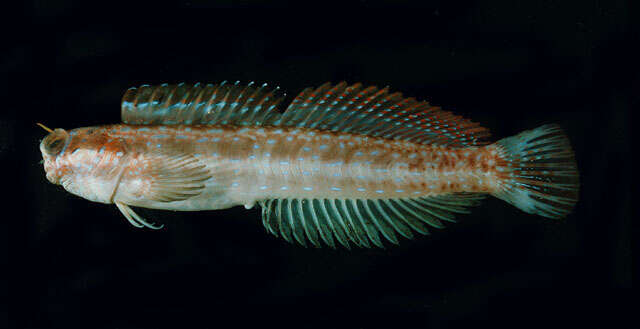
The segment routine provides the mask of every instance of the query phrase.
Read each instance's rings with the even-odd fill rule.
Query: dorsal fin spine
[[[187,92],[185,92],[180,102],[179,102],[181,110],[182,109],[184,109],[187,105],[187,101],[191,95],[191,94],[195,88],[196,89],[198,87],[193,88],[189,88],[188,87]],[[178,86],[180,87],[184,87],[184,85],[186,84],[182,83]]]
[[[266,86],[264,83],[261,87],[256,89],[250,97],[251,108],[253,108],[253,110],[251,114],[245,119],[246,122],[250,122],[255,120],[256,119],[256,115],[260,112],[263,106],[261,104],[262,100],[264,100],[266,96],[267,98],[268,93],[264,93],[260,99],[257,98],[262,92]]]
[[[218,111],[218,115],[216,117],[216,121],[218,121],[222,124],[226,124],[225,118],[232,112],[228,109],[230,109],[232,101],[232,97],[235,101],[235,98],[233,94],[234,91],[236,91],[235,88],[226,88],[226,90],[223,96],[222,105],[223,103],[222,108]]]
[[[169,109],[169,107],[173,98],[174,94],[175,96],[175,92],[179,87],[181,85],[175,85],[169,94],[166,101],[163,103],[165,104],[164,109]]]
[[[276,115],[274,110],[278,105],[283,98],[276,99],[275,103],[269,106],[264,106],[281,87],[275,87],[272,91],[264,92],[268,86],[265,82],[259,89],[258,87],[251,97],[253,100],[251,107],[253,110],[251,114],[245,119],[245,124],[253,123],[259,125],[263,124],[264,122],[268,121],[270,115]]]
[[[223,101],[223,108],[218,112],[220,113],[217,119],[219,120],[221,124],[225,124],[229,122],[230,117],[235,114],[233,110],[235,109],[235,105],[233,105],[237,103],[238,98],[242,93],[246,89],[238,90],[237,88],[239,81],[236,81],[233,85],[233,87],[227,88]]]
[[[170,105],[170,103],[173,97],[174,93],[178,86],[176,85],[177,86],[173,86],[173,87],[166,99],[162,102],[158,102],[163,105],[160,106],[161,112],[162,110],[163,115],[168,115],[171,110]],[[147,102],[146,106],[153,106],[153,104],[149,102]],[[173,117],[173,116],[174,115],[170,116]]]
[[[246,123],[251,122],[251,121],[261,109],[261,105],[260,100],[257,99],[258,96],[262,91],[264,87],[260,87],[254,89],[252,93],[248,96],[247,101],[247,107],[246,111],[250,112],[245,117],[243,122]],[[264,99],[264,94],[261,98]]]
[[[194,85],[194,88],[198,88],[197,96],[196,97],[194,101],[196,108],[199,108],[203,106],[201,103],[202,96],[205,94],[205,89],[200,87],[200,83],[199,82]]]
[[[248,101],[250,96],[249,90],[251,87],[252,83],[249,83],[236,98],[235,102],[236,104],[239,108],[238,114],[242,115],[248,111],[248,107],[244,106]],[[234,114],[236,114],[235,112],[234,110]]]
[[[182,110],[185,111],[189,118],[185,120],[185,124],[192,124],[193,120],[197,113],[194,109],[197,109],[198,103],[193,101],[192,99],[197,96],[200,90],[199,86],[194,85],[193,88],[188,88],[188,90],[183,97],[181,104]],[[189,108],[191,103],[192,105],[190,110]]]
[[[283,97],[276,98],[273,104],[263,111],[263,121],[260,123],[263,124],[269,122],[273,124],[281,116],[276,110],[276,109],[282,101],[285,94],[283,94]],[[275,91],[281,89],[277,86],[276,89],[268,93],[263,102],[271,101],[271,97],[272,99]],[[265,86],[266,88],[266,83]]]
[[[211,88],[207,88],[203,93],[203,96],[205,92],[206,93],[210,94],[207,96],[209,96],[208,100],[204,106],[204,110],[203,117],[207,117],[207,115],[211,112],[212,106],[213,103],[216,97],[214,97],[214,96],[219,88],[219,86],[209,85],[207,86]]]
[[[162,88],[155,88],[153,91],[153,92],[150,97],[150,102],[149,102],[152,106],[160,102],[156,99],[158,96],[159,90]]]
[[[228,123],[231,116],[235,114],[236,105],[239,97],[244,90],[245,89],[240,89],[236,88],[240,81],[236,81],[233,86],[228,89],[225,95],[224,108],[219,112],[221,113],[220,118],[220,123],[224,125]]]

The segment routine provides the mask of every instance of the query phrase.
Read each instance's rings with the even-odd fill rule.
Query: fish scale
[[[233,129],[202,127],[169,127],[158,134],[148,128],[115,126],[106,129],[110,137],[130,140],[130,150],[136,154],[144,155],[161,145],[163,140],[171,142],[171,148],[182,150],[188,147],[209,167],[229,166],[238,169],[238,178],[229,184],[229,198],[240,204],[252,204],[259,200],[270,198],[287,198],[299,196],[310,198],[329,198],[378,199],[436,195],[457,192],[489,192],[495,188],[495,167],[485,165],[492,156],[489,148],[471,148],[464,151],[448,148],[426,146],[396,141],[356,136],[348,134],[326,134],[313,129],[251,128]],[[171,207],[185,207],[181,210],[195,210],[212,209],[210,205],[194,200],[180,204],[172,204]],[[144,206],[162,209],[163,204],[154,205],[130,203],[135,206]],[[208,187],[219,188],[213,180],[207,181]],[[465,158],[481,158],[477,161],[464,160]],[[127,172],[133,172],[139,168],[130,167]],[[148,145],[150,139],[157,141]],[[262,188],[255,190],[255,184]]]
[[[277,110],[282,98],[277,89],[252,84],[236,84],[143,86],[126,91],[122,104],[122,124],[72,129],[68,132],[62,129],[51,130],[40,146],[48,179],[75,194],[92,201],[115,204],[129,222],[136,227],[161,228],[136,214],[132,207],[187,211],[223,209],[241,205],[250,208],[257,204],[262,207],[263,224],[270,233],[300,244],[358,247],[383,246],[383,241],[398,243],[398,235],[411,239],[414,232],[428,234],[430,228],[441,228],[486,195],[498,197],[529,213],[557,219],[566,216],[577,201],[578,175],[569,141],[558,126],[546,125],[491,144],[487,143],[488,130],[473,122],[429,104],[372,86],[327,83],[317,88],[307,88],[294,99],[284,112]]]

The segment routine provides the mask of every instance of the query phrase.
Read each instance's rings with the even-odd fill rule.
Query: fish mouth
[[[54,184],[59,185],[60,177],[58,177],[55,173],[55,168],[53,168],[51,161],[47,159],[43,159],[44,163],[45,164],[43,164],[46,175],[47,180]]]
[[[47,172],[46,177],[51,183],[58,185],[59,184],[59,180],[57,180],[55,176],[50,173],[48,173]]]

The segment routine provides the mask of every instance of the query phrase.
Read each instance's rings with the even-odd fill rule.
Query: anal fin
[[[275,236],[281,236],[290,243],[296,242],[306,247],[308,240],[314,247],[320,247],[322,242],[335,249],[336,245],[335,241],[348,249],[352,243],[359,247],[369,248],[373,246],[384,248],[384,240],[399,245],[397,234],[411,240],[416,232],[424,235],[429,234],[429,228],[444,228],[442,221],[454,222],[455,213],[467,213],[467,207],[475,205],[479,199],[483,198],[484,194],[457,193],[446,195],[406,199],[382,199],[378,200],[364,199],[275,199],[261,201],[263,221],[265,228]]]

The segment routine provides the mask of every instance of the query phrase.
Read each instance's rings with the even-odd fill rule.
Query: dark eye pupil
[[[56,140],[51,143],[50,143],[49,147],[50,149],[54,149],[60,145],[61,141],[62,140],[58,139]]]

